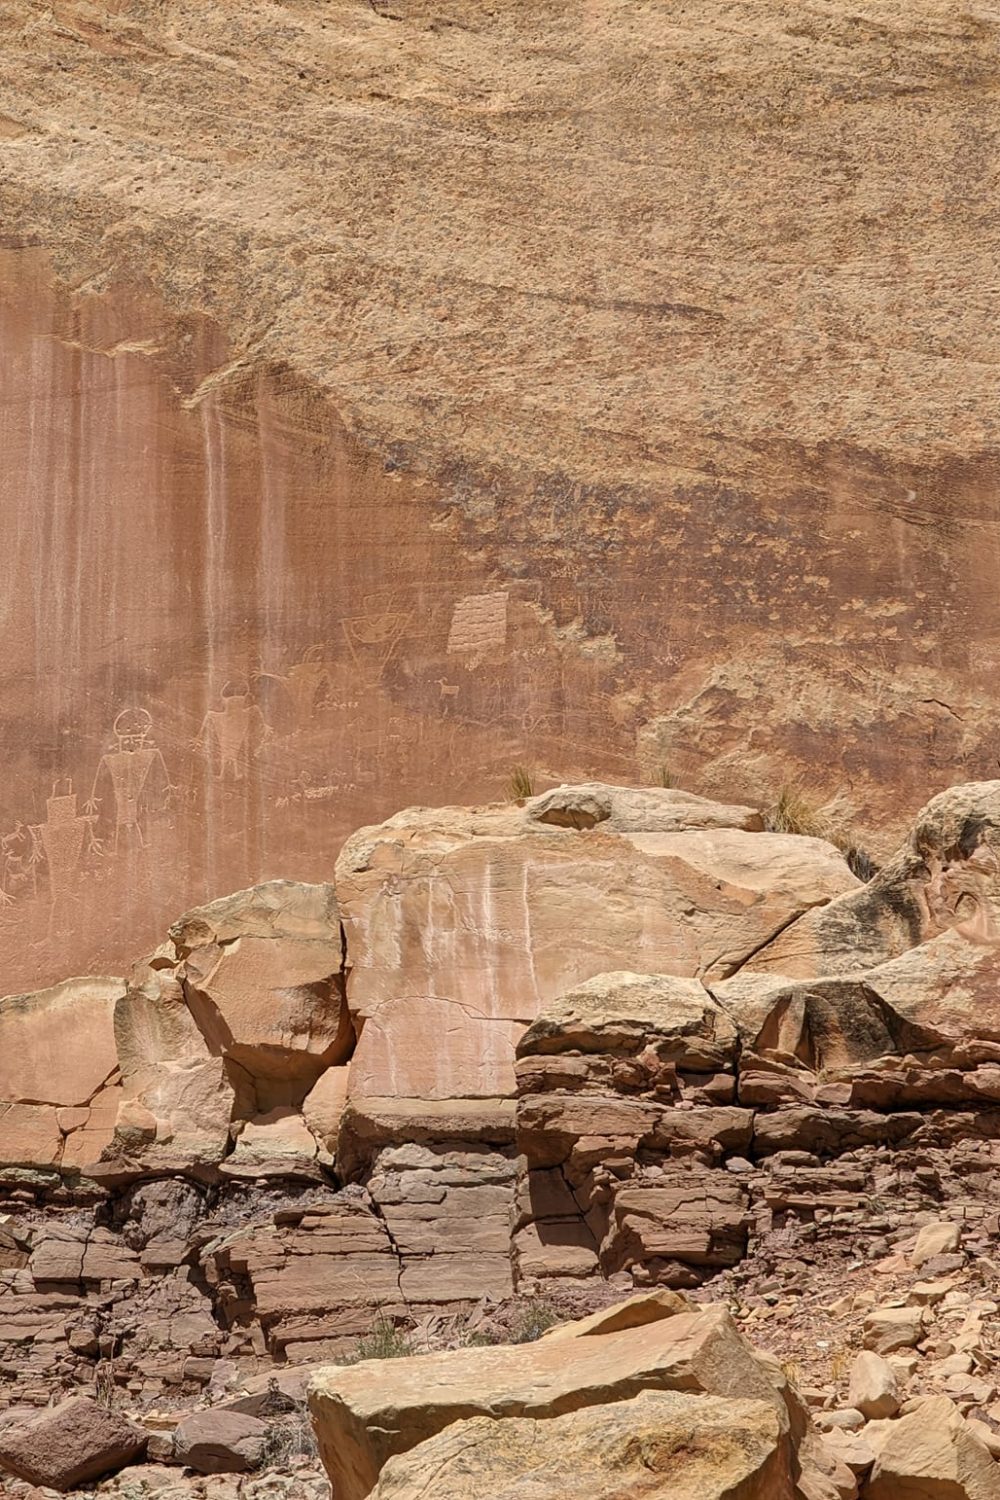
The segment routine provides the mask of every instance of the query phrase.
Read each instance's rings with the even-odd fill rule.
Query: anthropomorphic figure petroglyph
[[[130,708],[122,711],[115,720],[113,728],[117,746],[102,756],[96,772],[90,799],[86,806],[88,813],[96,814],[103,800],[99,793],[103,784],[108,783],[114,806],[113,848],[117,851],[122,833],[144,848],[143,819],[150,807],[163,808],[173,790],[161,751],[150,738],[152,719],[147,710]]]

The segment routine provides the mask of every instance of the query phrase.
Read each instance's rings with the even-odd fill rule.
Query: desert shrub
[[[510,1343],[519,1344],[535,1341],[561,1320],[556,1310],[545,1301],[532,1301],[519,1310],[512,1323],[510,1333]]]
[[[512,801],[522,801],[534,796],[534,784],[532,775],[529,769],[523,765],[517,765],[513,769],[506,788],[508,799]]]
[[[369,1333],[358,1338],[355,1353],[351,1362],[374,1359],[385,1359],[405,1357],[413,1353],[411,1341],[405,1332],[395,1326],[391,1319],[380,1313],[376,1318]]]
[[[267,1437],[261,1467],[286,1469],[297,1459],[316,1457],[318,1453],[318,1447],[307,1409],[303,1406],[283,1421],[273,1423]]]

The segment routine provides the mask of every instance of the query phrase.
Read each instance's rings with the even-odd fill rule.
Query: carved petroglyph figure
[[[117,747],[103,755],[97,769],[90,798],[86,806],[87,813],[96,814],[105,798],[98,794],[103,784],[109,784],[114,810],[113,848],[117,852],[122,833],[144,848],[143,818],[151,807],[163,808],[173,789],[161,751],[150,738],[152,719],[147,710],[130,708],[120,712],[112,725]]]
[[[244,780],[251,762],[273,735],[257,703],[253,699],[246,679],[238,678],[225,683],[221,696],[221,707],[207,713],[195,742],[212,758],[217,758],[216,776],[220,779],[232,778],[237,781]]]
[[[20,895],[29,894],[33,896],[37,894],[37,869],[42,858],[28,826],[19,820],[11,831],[0,838],[0,907],[12,905]]]
[[[86,838],[90,851],[99,852],[100,848],[93,831],[97,813],[91,812],[81,815],[77,812],[77,798],[72,788],[72,782],[67,779],[55,783],[46,804],[46,822],[29,828],[38,861],[44,858],[47,868],[52,908],[71,890],[78,872]]]
[[[447,646],[448,654],[461,654],[469,658],[468,666],[473,669],[486,661],[500,657],[506,647],[508,624],[508,592],[498,592],[465,596],[456,603],[452,615]]]
[[[283,677],[293,703],[296,723],[301,726],[311,719],[316,709],[329,695],[331,688],[331,677],[323,645],[313,645],[304,652],[300,661],[293,665]]]
[[[388,608],[361,616],[344,618],[341,623],[346,642],[356,668],[367,682],[377,682],[388,665],[411,618],[411,612]]]

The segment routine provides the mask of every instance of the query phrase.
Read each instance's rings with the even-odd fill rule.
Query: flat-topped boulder
[[[476,1416],[550,1418],[583,1408],[632,1398],[644,1390],[669,1390],[735,1397],[763,1403],[776,1415],[780,1431],[787,1431],[787,1409],[767,1373],[742,1340],[725,1307],[709,1306],[635,1328],[577,1340],[569,1357],[564,1339],[524,1346],[468,1349],[384,1362],[368,1361],[349,1367],[328,1367],[316,1372],[309,1385],[309,1401],[322,1457],[339,1500],[361,1500],[372,1491],[385,1462],[462,1419]]]
[[[789,1445],[774,1407],[764,1402],[648,1390],[635,1397],[547,1418],[511,1417],[499,1420],[481,1416],[460,1420],[405,1453],[387,1460],[371,1500],[488,1500],[565,1500],[567,1494],[594,1500],[663,1500],[734,1500],[792,1500],[793,1486]]]
[[[596,974],[622,969],[682,977],[729,972],[801,913],[859,885],[838,850],[820,840],[765,833],[758,812],[660,788],[625,788],[589,784],[555,789],[520,805],[499,804],[482,808],[410,809],[351,836],[337,861],[336,882],[351,964],[347,999],[362,1033],[350,1083],[351,1096],[496,1097],[510,1092],[517,1027],[531,1023],[543,1007]]]

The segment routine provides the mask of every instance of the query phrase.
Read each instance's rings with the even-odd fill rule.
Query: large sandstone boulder
[[[35,1484],[65,1491],[120,1469],[137,1458],[146,1446],[147,1434],[116,1412],[86,1397],[79,1396],[47,1409],[28,1421],[0,1427],[0,1469]]]
[[[97,1159],[112,1137],[118,1104],[117,1063],[113,1021],[116,1003],[125,989],[120,980],[100,977],[72,979],[37,993],[0,998],[0,1165],[79,1167]]]
[[[542,1419],[633,1397],[647,1389],[738,1397],[763,1404],[778,1416],[778,1431],[787,1431],[787,1407],[765,1371],[742,1340],[725,1308],[710,1306],[636,1328],[576,1340],[569,1358],[565,1340],[544,1341],[527,1346],[467,1349],[386,1362],[368,1361],[352,1367],[320,1369],[309,1384],[309,1401],[324,1463],[339,1500],[362,1500],[372,1490],[387,1459],[407,1451],[461,1419],[474,1416]]]
[[[350,1085],[353,1098],[417,1092],[433,1099],[509,1093],[516,1027],[533,1021],[542,1006],[598,973],[622,968],[687,977],[703,972],[726,974],[805,910],[858,886],[841,855],[822,841],[765,834],[753,809],[727,807],[663,788],[635,789],[588,785],[559,788],[521,806],[501,805],[478,809],[411,809],[349,838],[338,860],[336,878],[352,966],[348,989],[350,1007],[364,1026]]]
[[[951,1400],[943,1395],[922,1401],[917,1409],[891,1425],[882,1436],[871,1476],[863,1491],[864,1500],[907,1500],[910,1496],[924,1500],[996,1500],[1000,1493],[1000,1469],[983,1442],[977,1437]]]
[[[176,957],[168,947],[133,967],[126,990],[116,1004],[114,1018],[115,1038],[122,1076],[122,1097],[116,1127],[115,1152],[136,1164],[163,1170],[193,1168],[219,1162],[228,1151],[230,1123],[234,1116],[256,1108],[249,1078],[219,1055],[213,1055],[190,1010],[176,967]]]
[[[279,1097],[259,1097],[269,1083],[297,1085],[304,1093],[330,1065],[345,1062],[354,1044],[354,1034],[344,998],[344,950],[333,886],[273,881],[189,912],[172,927],[170,934],[180,961],[177,971],[189,1007],[212,1052],[241,1067],[257,1084],[259,1101],[263,1109],[284,1101]]]
[[[387,1460],[371,1500],[484,1500],[563,1500],[569,1495],[598,1500],[663,1500],[790,1500],[794,1493],[788,1443],[775,1408],[763,1402],[647,1390],[633,1398],[542,1419],[515,1416],[500,1420],[481,1416],[459,1421],[405,1453]]]
[[[879,965],[949,929],[971,941],[1000,944],[1000,780],[957,785],[931,800],[918,815],[907,839],[893,859],[863,888],[841,894],[822,909],[807,912],[749,959],[746,970],[801,978],[857,972]]]
[[[243,1473],[257,1468],[264,1460],[269,1434],[268,1424],[252,1415],[233,1411],[211,1409],[186,1416],[178,1425],[174,1433],[172,1457],[177,1462],[202,1474]]]

